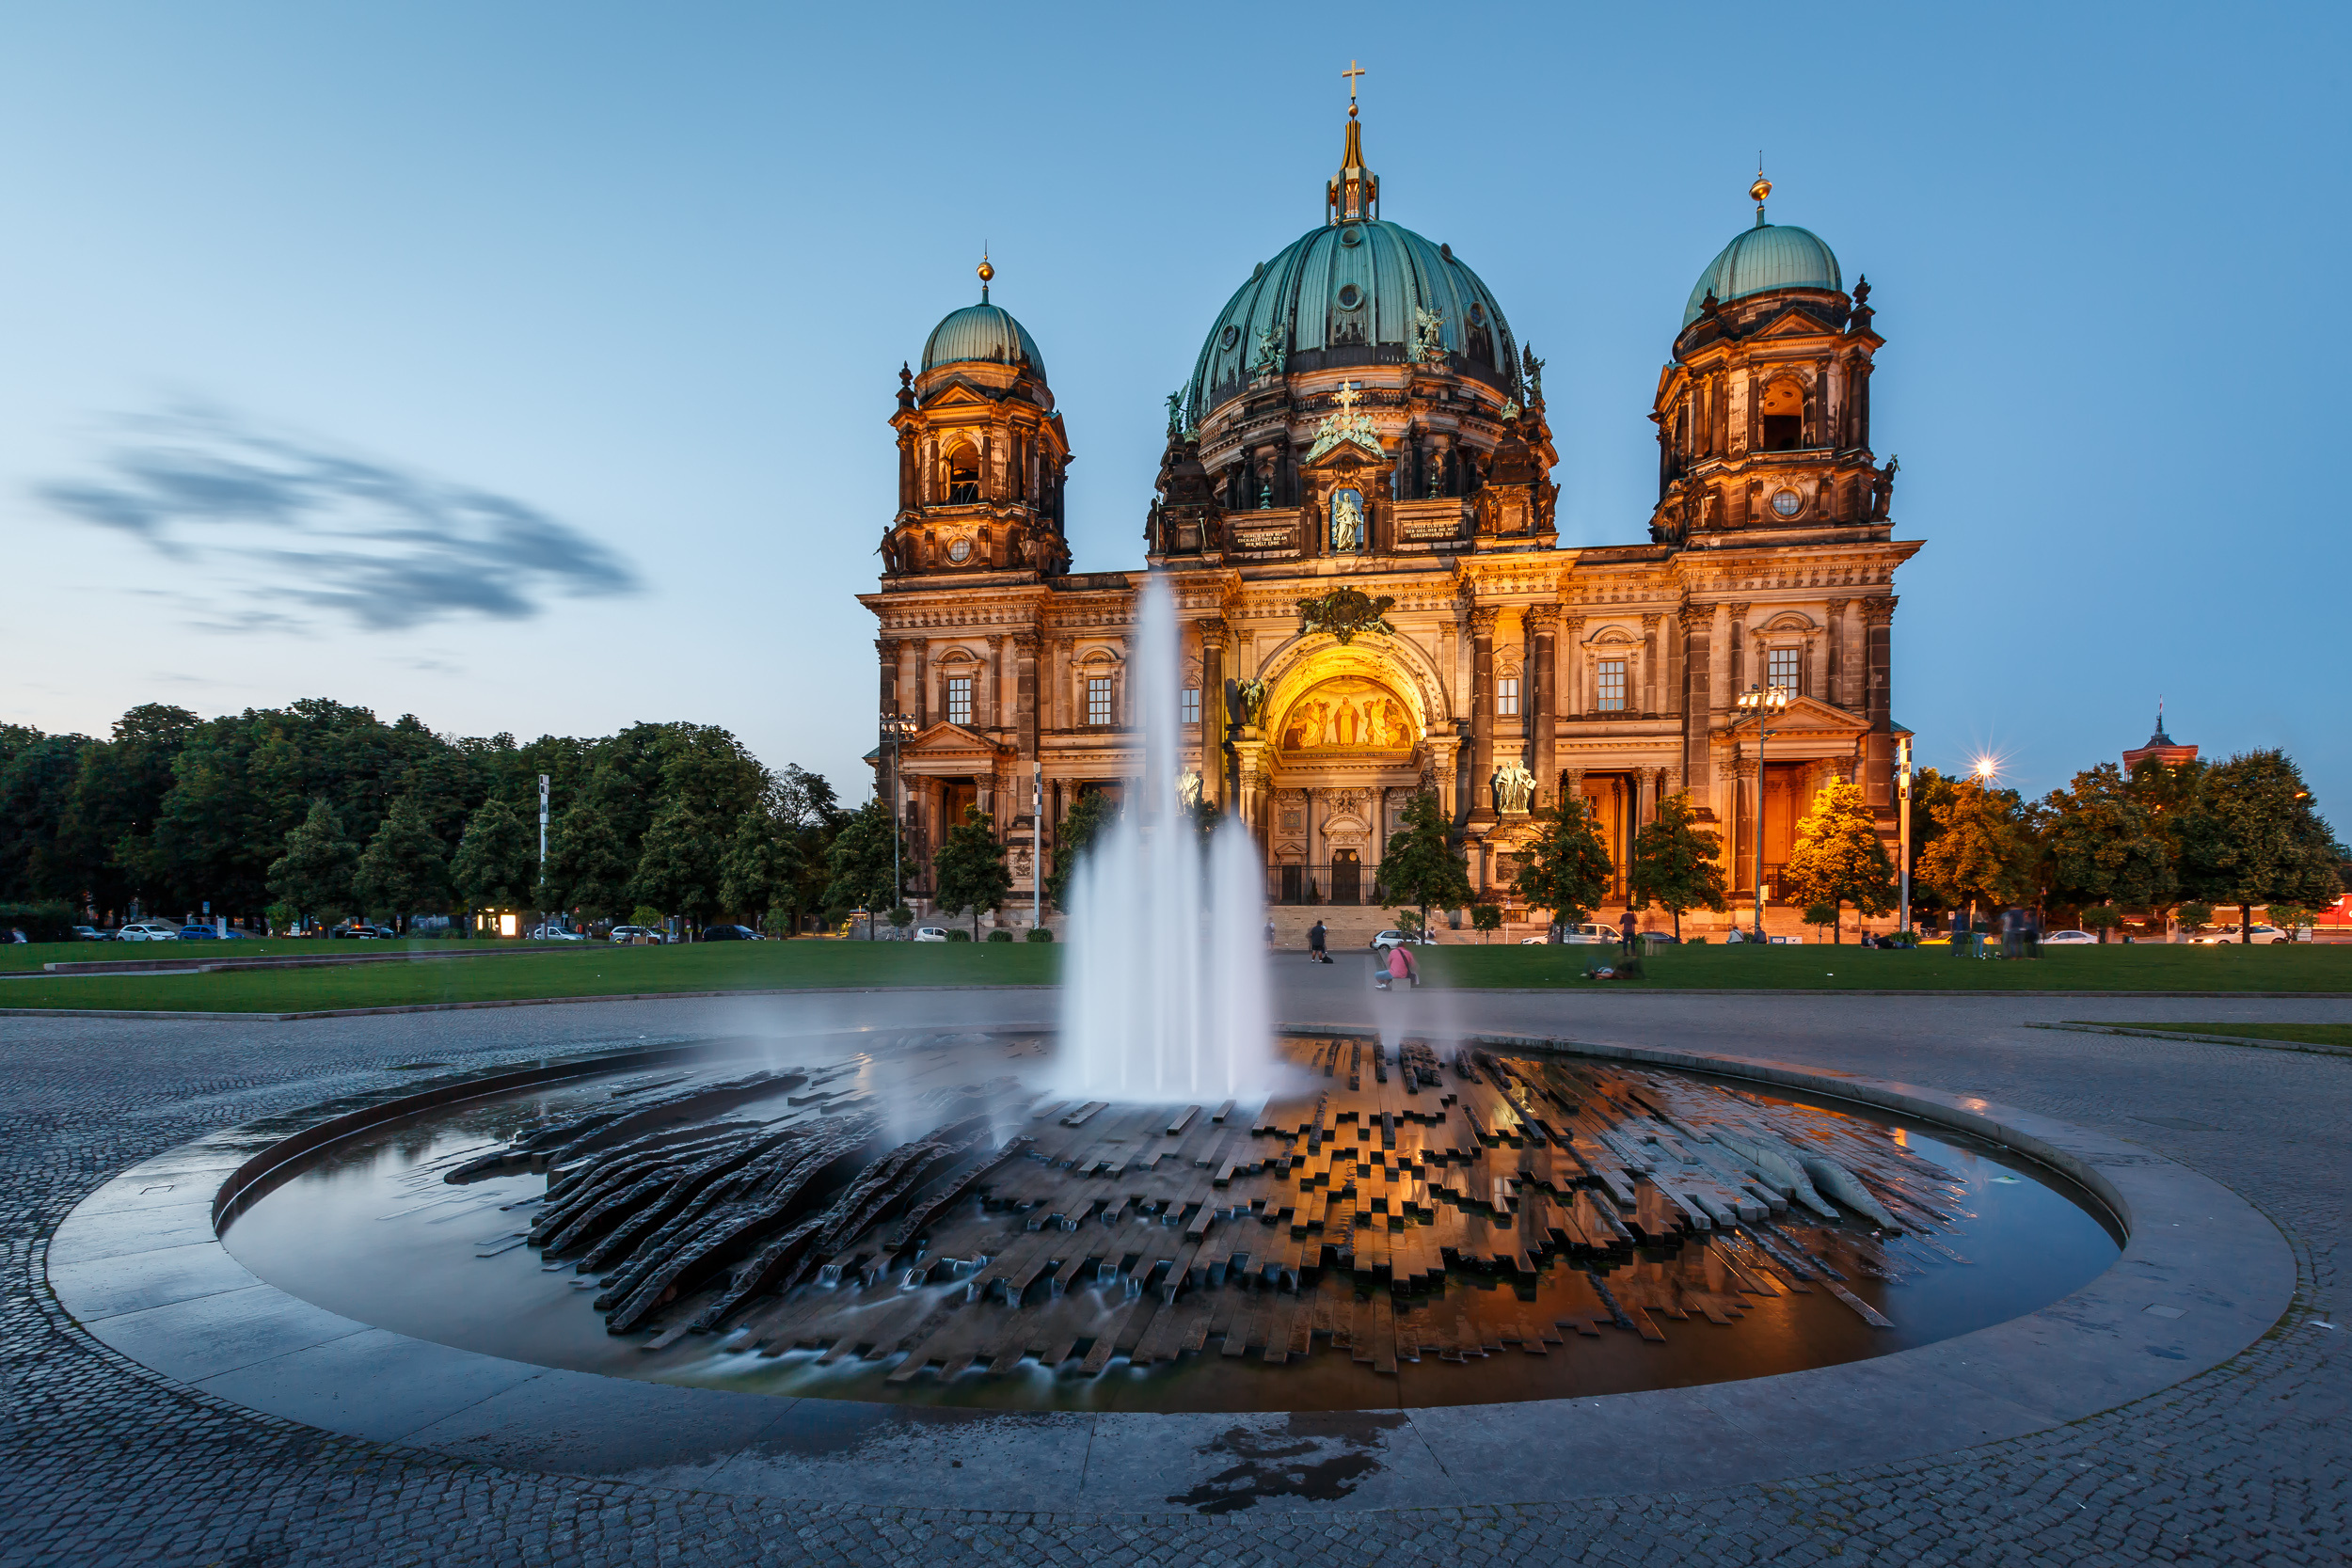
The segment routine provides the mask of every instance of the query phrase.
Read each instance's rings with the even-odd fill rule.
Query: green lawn
[[[241,939],[199,940],[176,942],[140,943],[82,942],[36,943],[0,942],[0,973],[40,969],[47,963],[152,959],[213,961],[267,957],[359,957],[408,951],[437,953],[461,952],[500,946],[506,950],[564,950],[578,943],[437,940],[355,941]]]
[[[1613,960],[1614,947],[1451,944],[1424,951],[1431,979],[1461,988],[1628,985],[1645,989],[1942,990],[1963,991],[2105,990],[2352,991],[2352,945],[2205,946],[2145,944],[2045,948],[2038,961],[1962,958],[1940,947],[1893,951],[1809,943],[1801,945],[1706,944],[1669,948],[1645,962],[1645,977],[1635,981],[1589,982],[1584,966]]]
[[[2068,1021],[2106,1027],[2148,1031],[2270,1039],[2352,1049],[2352,1023],[2186,1022],[2135,1021]]]
[[[272,1012],[581,995],[846,986],[1047,984],[1057,978],[1057,949],[1045,944],[959,943],[932,944],[803,940],[790,942],[648,947],[570,944],[532,956],[207,974],[162,974],[0,979],[0,1006]],[[237,948],[317,951],[325,942],[239,943]]]

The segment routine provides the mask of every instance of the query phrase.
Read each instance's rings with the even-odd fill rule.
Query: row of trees
[[[463,737],[436,734],[413,715],[387,724],[366,709],[317,699],[205,721],[184,709],[154,704],[127,712],[105,739],[0,725],[0,902],[61,902],[111,923],[134,909],[184,914],[204,903],[230,914],[405,916],[490,908],[563,911],[599,920],[647,911],[704,924],[723,917],[788,922],[832,906],[834,842],[851,819],[824,778],[793,767],[771,772],[724,729],[684,723],[641,723],[606,737]],[[548,775],[555,808],[544,866],[538,852],[537,795],[540,775]]]
[[[2124,908],[2205,922],[2216,905],[2236,907],[2242,929],[2260,906],[2280,926],[2331,903],[2342,893],[2348,852],[2333,836],[2292,761],[2277,751],[2259,751],[2216,765],[2145,761],[2130,774],[2103,763],[2036,803],[1975,776],[1955,780],[1926,768],[1914,780],[1912,826],[1914,910],[1930,915],[2028,904],[2064,913],[2103,933],[2122,924]],[[1846,908],[1870,917],[1890,913],[1898,896],[1897,868],[1860,786],[1836,779],[1815,795],[1780,877],[1779,896],[1806,907],[1807,920],[1839,933]],[[1660,907],[1675,920],[1693,909],[1725,910],[1727,897],[1720,837],[1700,822],[1686,794],[1675,794],[1636,834],[1626,879],[1633,908]],[[1615,874],[1593,811],[1574,799],[1539,814],[1537,837],[1521,853],[1512,890],[1565,925],[1582,923],[1605,897]],[[1458,835],[1434,794],[1422,794],[1407,808],[1380,866],[1389,897],[1427,911],[1470,905],[1474,897]]]

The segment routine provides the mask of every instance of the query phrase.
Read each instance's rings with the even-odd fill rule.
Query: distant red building
[[[2144,759],[2159,761],[2169,766],[2176,766],[2197,759],[2199,748],[2193,744],[2180,744],[2170,738],[2165,729],[2162,704],[2160,699],[2154,732],[2145,745],[2122,752],[2122,762],[2127,774]]]

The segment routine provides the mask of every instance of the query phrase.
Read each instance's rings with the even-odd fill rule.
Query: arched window
[[[1771,382],[1764,394],[1761,407],[1762,451],[1786,451],[1797,449],[1804,444],[1804,394],[1802,387],[1795,380],[1785,377]]]
[[[977,454],[968,446],[961,446],[953,452],[948,461],[948,505],[976,503],[980,500],[979,470]]]

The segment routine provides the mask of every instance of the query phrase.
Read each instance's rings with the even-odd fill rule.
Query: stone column
[[[1642,649],[1643,670],[1642,702],[1640,711],[1644,717],[1654,717],[1661,710],[1661,705],[1659,699],[1659,629],[1661,619],[1660,615],[1652,613],[1642,615],[1643,636]]]
[[[1495,712],[1493,639],[1499,610],[1490,608],[1472,610],[1472,749],[1470,788],[1474,792],[1473,817],[1492,816],[1493,803],[1487,789],[1494,771],[1494,743],[1497,720]]]
[[[1562,712],[1573,719],[1581,717],[1589,711],[1590,699],[1585,689],[1586,659],[1582,652],[1583,628],[1586,623],[1582,616],[1565,616],[1554,659],[1561,669],[1559,680],[1563,701]]]
[[[898,711],[899,643],[896,639],[882,638],[876,641],[879,669],[879,716],[885,717]]]
[[[1712,706],[1710,696],[1712,686],[1710,663],[1711,627],[1714,612],[1705,608],[1688,607],[1681,611],[1684,650],[1685,693],[1683,704],[1683,777],[1697,807],[1715,806],[1708,767]]]
[[[1202,799],[1221,810],[1228,808],[1223,751],[1226,721],[1223,693],[1225,662],[1224,654],[1225,623],[1220,619],[1211,618],[1200,623],[1201,653],[1200,750],[1200,771],[1202,782]]]
[[[928,639],[918,637],[910,640],[914,662],[913,683],[914,688],[913,715],[918,732],[929,727],[930,721],[929,704],[930,674],[928,654]]]
[[[987,688],[985,705],[977,710],[984,715],[983,724],[990,730],[1001,729],[1008,722],[1004,708],[1004,660],[1006,639],[1003,634],[990,634],[987,639],[989,653],[984,668]]]
[[[1527,619],[1531,633],[1532,689],[1524,696],[1523,706],[1532,703],[1532,764],[1530,769],[1537,781],[1537,804],[1554,790],[1553,778],[1557,705],[1557,637],[1559,611],[1555,607],[1540,606],[1529,610]]]
[[[1033,632],[1014,633],[1015,703],[1014,723],[1017,729],[1016,747],[1018,755],[1025,765],[1033,762],[1038,755],[1039,736],[1038,637]]]
[[[1736,602],[1727,606],[1730,629],[1730,637],[1727,651],[1730,666],[1728,682],[1730,696],[1728,705],[1735,705],[1739,697],[1751,686],[1761,683],[1760,661],[1754,657],[1752,632],[1745,623],[1751,609],[1750,604]]]
[[[1870,597],[1862,601],[1867,625],[1865,712],[1870,725],[1866,743],[1864,791],[1875,814],[1892,817],[1897,809],[1893,786],[1894,741],[1891,732],[1891,620],[1898,599],[1891,595]]]
[[[1834,705],[1843,707],[1851,705],[1846,689],[1846,677],[1850,663],[1844,644],[1845,627],[1849,615],[1850,599],[1836,598],[1828,601],[1826,611],[1824,699]]]

